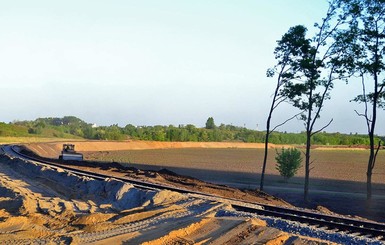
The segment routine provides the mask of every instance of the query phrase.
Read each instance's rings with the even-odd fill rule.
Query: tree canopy
[[[206,124],[206,129],[215,129],[216,126],[214,121],[213,117],[209,117],[207,120],[205,126]]]
[[[337,42],[344,46],[345,51],[337,60],[343,67],[352,73],[361,78],[362,89],[362,93],[357,95],[352,101],[358,102],[364,104],[364,109],[356,112],[360,117],[364,118],[370,143],[370,152],[368,160],[367,175],[367,198],[370,199],[372,195],[372,186],[371,184],[372,172],[375,166],[377,153],[381,146],[382,141],[379,141],[376,147],[375,133],[377,122],[378,108],[385,108],[385,5],[385,1],[373,0],[334,0],[335,4],[341,9],[350,22],[347,28],[340,30],[336,38]]]
[[[130,124],[122,127],[116,124],[108,126],[96,126],[91,123],[88,123],[78,118],[67,124],[62,122],[66,122],[67,117],[59,118],[54,118],[40,118],[30,121],[16,121],[9,123],[0,123],[0,136],[48,137],[65,138],[80,138],[96,140],[125,140],[129,139],[142,140],[169,141],[182,141],[203,142],[212,141],[219,142],[228,141],[258,143],[263,143],[265,139],[265,132],[253,130],[237,126],[225,124],[221,124],[214,129],[199,128],[191,124],[174,126],[172,125],[164,126],[160,125],[152,126],[137,126]],[[365,135],[353,134],[331,133],[322,132],[312,137],[312,143],[319,145],[368,145],[369,141]],[[270,138],[270,142],[274,144],[292,144],[303,145],[306,141],[306,136],[305,132],[298,133],[278,132],[273,132]],[[377,141],[381,138],[377,136]]]

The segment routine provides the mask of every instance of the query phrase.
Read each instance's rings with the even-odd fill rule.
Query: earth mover
[[[75,145],[73,144],[63,144],[63,148],[60,155],[59,154],[59,159],[62,160],[82,161],[83,161],[83,154],[79,153],[78,154],[75,150]]]

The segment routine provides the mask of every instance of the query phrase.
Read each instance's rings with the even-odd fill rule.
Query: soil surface
[[[92,141],[90,142],[74,142],[78,151],[82,152],[87,160],[94,160],[118,162],[124,165],[144,170],[155,170],[168,169],[180,175],[190,176],[208,182],[246,189],[258,190],[263,157],[263,144],[234,143],[226,142],[222,143],[200,142],[159,142],[143,141],[109,142]],[[385,222],[385,165],[385,153],[382,149],[378,155],[377,163],[372,176],[373,188],[373,198],[369,203],[366,199],[366,174],[368,151],[365,147],[320,147],[314,146],[312,153],[312,166],[310,184],[310,202],[303,202],[304,167],[300,169],[297,175],[286,183],[275,168],[275,150],[280,149],[282,145],[270,145],[270,152],[266,171],[264,191],[272,195],[281,198],[294,205],[314,209],[321,205],[334,212],[346,215],[359,216],[381,222]],[[29,144],[28,147],[43,156],[57,158],[62,146],[62,142],[52,142],[43,144]],[[347,201],[351,205],[346,205]]]
[[[160,184],[164,184],[175,187],[179,187],[184,189],[211,194],[227,198],[239,199],[243,201],[287,207],[295,207],[281,199],[280,199],[263,192],[255,190],[234,188],[224,185],[220,185],[207,182],[201,180],[187,175],[181,175],[164,168],[157,170],[149,170],[136,168],[129,164],[123,164],[116,162],[92,161],[89,160],[81,162],[77,161],[61,161],[44,157],[42,159],[48,159],[72,168],[105,174],[117,177],[131,179],[140,180],[152,183]],[[40,158],[43,155],[37,150],[30,151],[32,147],[28,146],[22,152],[28,155]],[[39,145],[38,149],[43,149],[47,152],[44,145]]]
[[[264,220],[224,214],[234,212],[226,202],[207,200],[192,195],[182,194],[170,191],[155,191],[138,189],[130,185],[114,179],[98,180],[78,176],[61,169],[57,169],[11,157],[6,152],[0,155],[0,243],[13,244],[90,244],[252,244],[306,244],[333,244],[310,238],[291,234],[267,226]],[[110,163],[106,165],[99,162],[88,162],[76,166],[94,171],[114,173],[119,176],[133,177],[155,182],[169,183],[186,187],[191,186],[195,189],[202,189],[209,192],[240,198],[251,201],[258,201],[277,205],[290,206],[285,202],[263,193],[255,192],[245,192],[227,187],[208,184],[193,178],[178,175],[166,170],[156,172],[122,168]]]

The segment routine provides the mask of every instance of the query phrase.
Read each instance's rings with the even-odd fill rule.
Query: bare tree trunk
[[[269,139],[270,131],[269,133],[270,127],[269,129],[270,123],[270,118],[269,116],[267,125],[268,125],[265,138],[265,142],[264,157],[262,170],[260,184],[260,191],[263,191],[264,185],[264,179],[266,168],[268,152],[268,147]]]
[[[375,149],[374,134],[377,116],[377,105],[379,95],[378,88],[378,77],[377,72],[374,72],[373,76],[374,80],[374,92],[373,96],[372,113],[372,117],[371,121],[366,115],[366,117],[368,128],[368,134],[370,142],[370,152],[368,161],[367,174],[367,200],[370,200],[372,197],[372,172],[374,168],[376,159]],[[379,62],[377,52],[375,55],[375,60],[377,65]]]
[[[377,115],[377,108],[379,95],[378,88],[378,77],[376,73],[373,74],[374,80],[374,88],[372,106],[372,117],[370,118],[368,111],[368,103],[367,94],[366,90],[363,75],[362,78],[362,86],[363,92],[365,109],[364,113],[360,113],[356,112],[359,116],[363,116],[365,119],[367,127],[369,140],[370,144],[369,143],[370,151],[368,161],[366,176],[367,176],[367,181],[366,185],[367,189],[367,200],[370,200],[372,197],[372,173],[375,165],[377,153],[375,152],[375,139],[374,135],[376,123]],[[376,151],[378,152],[381,145],[380,141]]]
[[[261,175],[260,186],[260,190],[263,191],[264,183],[264,179],[266,168],[267,163],[268,149],[269,137],[271,133],[270,126],[271,128],[271,120],[274,109],[284,100],[281,100],[277,99],[281,85],[281,75],[285,69],[285,65],[283,65],[281,69],[278,77],[276,86],[273,98],[271,105],[266,123],[265,147],[264,152],[264,157]]]
[[[367,172],[367,198],[369,201],[372,197],[372,172],[375,165],[376,156],[375,151],[374,132],[376,120],[376,113],[377,105],[376,100],[374,100],[373,105],[373,116],[372,120],[370,124],[369,132],[370,148],[370,152],[368,161]],[[377,96],[375,96],[375,99],[377,99]]]
[[[367,200],[370,200],[372,197],[372,168],[370,167],[372,159],[370,156],[369,160],[367,172]],[[371,152],[370,155],[372,154]]]
[[[309,186],[310,168],[310,155],[311,141],[310,143],[311,137],[311,132],[307,131],[306,149],[305,156],[305,175],[304,194],[304,201],[307,202],[309,201],[308,195],[309,193]]]

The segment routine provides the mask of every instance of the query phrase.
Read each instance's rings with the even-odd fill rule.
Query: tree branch
[[[356,110],[354,110],[358,116],[364,117],[365,119],[366,120],[370,122],[372,121],[367,117],[368,116],[362,113],[360,113]]]
[[[279,105],[287,100],[287,97],[283,96],[276,96],[278,97],[274,100],[274,104],[273,109],[275,110]]]
[[[313,165],[315,162],[315,160],[311,161],[309,165]]]
[[[333,69],[331,70],[329,74],[329,77],[327,85],[326,85],[324,90],[320,101],[321,101],[320,105],[318,107],[317,111],[313,120],[311,124],[310,129],[312,130],[316,121],[319,116],[321,110],[323,106],[323,104],[325,100],[325,98],[330,86],[332,85],[332,79]],[[330,124],[333,120],[333,119],[326,125],[328,126],[323,127],[321,130],[325,128],[330,125]],[[311,134],[314,135],[314,134],[315,133]]]
[[[358,112],[357,110],[354,110],[358,116],[361,116],[366,118],[366,115]]]
[[[385,80],[381,85],[378,92],[380,95],[384,89],[385,85]]]
[[[325,125],[325,126],[318,130],[312,133],[311,136],[312,136],[322,131],[330,125],[333,121],[333,119],[331,119],[328,124]]]
[[[312,166],[315,162],[315,160],[314,160],[310,162],[309,165],[310,166]],[[314,166],[310,168],[309,167],[309,172],[315,168],[315,166]]]
[[[371,130],[370,123],[371,125],[372,121],[369,117],[368,114],[368,107],[367,96],[366,92],[365,79],[363,74],[361,74],[361,80],[363,92],[363,98],[365,107],[365,111],[364,114],[360,114],[366,119],[366,121],[368,132],[372,131]],[[360,115],[357,111],[355,112]]]
[[[302,111],[298,113],[290,118],[279,124],[274,127],[270,132],[273,132],[274,131],[279,127],[285,124],[298,116],[302,113]]]

